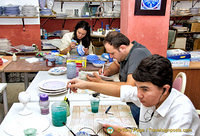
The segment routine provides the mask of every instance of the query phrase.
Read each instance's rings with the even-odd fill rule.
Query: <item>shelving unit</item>
[[[179,37],[186,37],[187,40],[186,45],[186,49],[191,50],[193,50],[193,46],[192,46],[191,42],[193,43],[194,40],[193,35],[196,34],[200,34],[200,32],[196,31],[198,32],[194,32],[195,31],[191,32],[178,32],[177,35]],[[179,24],[183,23],[184,25],[184,21],[187,22],[189,21],[186,21],[190,19],[190,17],[196,16],[200,16],[200,12],[199,14],[191,14],[175,15],[170,15],[170,20],[172,20],[175,22],[172,25],[175,23],[175,24]],[[191,2],[191,8],[193,8],[199,1],[200,3],[200,0],[173,0],[171,1],[172,3],[172,10],[174,10],[175,6],[182,1],[184,1],[187,2],[185,1]],[[192,22],[189,23],[200,23],[200,22],[195,22],[196,21]],[[187,24],[186,26],[188,26]]]
[[[61,2],[61,10],[62,12],[64,2],[89,2],[87,3],[96,2],[112,2],[112,7],[114,7],[113,4],[114,0],[55,0],[55,2]]]
[[[121,17],[70,17],[60,18],[62,17],[56,18],[56,15],[52,15],[50,16],[40,16],[40,18],[46,18],[46,19],[43,24],[41,24],[42,29],[43,27],[49,19],[60,19],[64,20],[63,23],[62,28],[64,28],[66,20],[75,19],[87,19],[94,20],[92,19],[96,20],[94,24],[93,23],[93,28],[95,26],[96,22],[100,19],[111,19],[110,23],[108,24],[111,25],[114,20],[114,19],[118,19]]]
[[[46,18],[46,19],[43,23],[42,25],[41,23],[41,27],[43,27],[49,19],[63,19],[64,21],[62,27],[63,28],[64,28],[66,20],[73,19],[88,19],[93,20],[94,18],[95,22],[95,24],[94,22],[93,27],[95,26],[96,22],[100,19],[113,19],[111,20],[109,25],[111,25],[114,19],[117,19],[121,17],[96,17],[92,16],[88,17],[57,17],[56,15],[52,15],[50,16],[40,16],[40,18]],[[55,2],[61,2],[61,12],[63,7],[64,2],[89,2],[87,3],[91,4],[91,2],[112,2],[112,7],[113,9],[113,4],[114,0],[55,0]]]
[[[25,26],[24,19],[27,18],[31,19],[32,18],[38,18],[38,16],[30,16],[32,17],[24,16],[0,16],[0,18],[17,18],[15,19],[20,18],[22,19],[23,29],[24,32],[25,30]]]
[[[173,10],[175,6],[182,1],[191,1],[192,3],[192,9],[199,1],[200,3],[200,0],[172,0],[172,8]]]

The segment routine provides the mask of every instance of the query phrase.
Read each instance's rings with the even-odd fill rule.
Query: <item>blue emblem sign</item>
[[[160,10],[161,6],[161,0],[141,0],[141,9],[144,10]]]

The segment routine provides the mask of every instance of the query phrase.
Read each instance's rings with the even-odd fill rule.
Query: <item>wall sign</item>
[[[163,16],[165,15],[166,5],[167,0],[135,0],[135,15],[144,15],[159,16]]]

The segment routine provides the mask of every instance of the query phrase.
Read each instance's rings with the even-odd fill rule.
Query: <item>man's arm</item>
[[[104,69],[104,71],[103,75],[106,76],[111,76],[115,74],[119,73],[120,66],[118,62],[116,61],[115,61],[106,69]],[[102,73],[102,69],[100,69],[99,72],[100,75]]]
[[[84,89],[89,89],[103,94],[117,97],[120,97],[120,87],[119,85],[111,84],[100,83],[94,82],[90,82],[82,80],[75,78],[77,79],[73,79],[68,82],[67,88],[72,88],[70,89],[74,92],[76,92],[77,88]]]

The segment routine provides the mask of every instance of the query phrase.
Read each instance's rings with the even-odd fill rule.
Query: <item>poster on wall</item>
[[[135,15],[141,15],[150,16],[148,15],[153,16],[164,16],[165,14],[166,8],[166,4],[167,0],[135,0]]]

